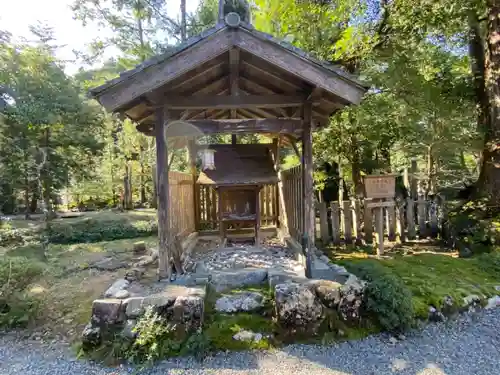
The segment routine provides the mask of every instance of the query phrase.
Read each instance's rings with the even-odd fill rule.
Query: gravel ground
[[[500,361],[499,353],[500,345],[500,336],[497,331],[500,324],[500,309],[481,312],[476,316],[463,316],[457,321],[447,324],[433,324],[426,327],[423,331],[410,334],[403,340],[391,345],[386,335],[374,336],[363,340],[344,343],[328,347],[294,345],[272,353],[237,353],[221,354],[208,358],[204,363],[198,363],[190,359],[180,359],[163,362],[152,368],[138,372],[145,375],[182,374],[231,375],[235,374],[312,375],[334,375],[361,374],[365,375],[394,374],[431,375],[491,375],[499,373]],[[122,375],[132,373],[132,369],[121,368],[111,369],[73,358],[67,347],[54,347],[16,339],[11,335],[0,337],[0,375],[105,375]]]

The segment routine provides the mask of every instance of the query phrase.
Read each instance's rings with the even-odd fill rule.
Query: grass
[[[469,295],[477,295],[481,297],[488,297],[497,294],[495,287],[500,285],[500,271],[495,262],[500,262],[500,254],[493,253],[467,259],[460,258],[454,253],[443,253],[437,252],[438,248],[421,245],[415,245],[408,251],[402,252],[410,255],[403,255],[397,252],[389,257],[381,259],[375,258],[365,251],[357,249],[350,253],[337,253],[334,260],[347,267],[354,265],[360,262],[373,263],[378,263],[400,278],[411,291],[415,314],[419,318],[427,318],[429,305],[440,307],[445,296],[451,296],[460,307],[463,303],[463,298]]]

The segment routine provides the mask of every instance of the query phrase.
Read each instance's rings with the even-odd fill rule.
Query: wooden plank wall
[[[198,222],[199,224],[198,230],[214,230],[218,229],[218,199],[216,190],[210,185],[204,185],[200,184],[197,189],[199,198]],[[260,192],[259,198],[260,204],[260,208],[261,226],[277,226],[278,220],[278,190],[276,184],[271,184],[269,185],[264,185]]]
[[[170,200],[169,215],[169,223],[172,235],[176,235],[185,236],[196,230],[195,225],[194,206],[193,181],[191,174],[173,171],[169,171]]]
[[[300,243],[302,239],[304,221],[303,223],[304,215],[303,215],[302,192],[303,186],[302,179],[301,166],[297,166],[286,170],[282,171],[283,192],[286,212],[281,212],[282,216],[286,213],[287,217],[288,229],[290,235]]]

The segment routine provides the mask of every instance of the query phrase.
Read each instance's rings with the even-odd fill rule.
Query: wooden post
[[[416,175],[418,171],[417,160],[416,158],[412,158],[411,161],[411,166],[410,173],[411,175],[410,180],[411,184],[410,191],[410,196],[415,200],[417,197],[417,189],[418,181]]]
[[[259,233],[260,229],[260,224],[261,218],[260,214],[259,197],[259,192],[262,191],[262,187],[258,187],[260,188],[256,190],[256,213],[255,232],[255,245],[256,247],[260,246],[260,237]]]
[[[155,135],[156,135],[157,179],[158,208],[157,212],[158,218],[158,239],[159,261],[158,277],[161,279],[166,279],[170,280],[171,274],[170,260],[169,237],[170,232],[169,223],[169,192],[168,169],[168,152],[165,132],[166,124],[168,120],[168,111],[164,108],[159,107],[156,112],[156,116]]]
[[[440,196],[439,217],[440,221],[441,233],[440,235],[442,239],[446,240],[445,241],[449,240],[450,234],[449,232],[448,215],[445,198]]]
[[[360,202],[358,198],[354,198],[353,200],[352,198],[353,218],[353,232],[355,240],[356,245],[360,245],[362,244],[361,223],[361,213]]]
[[[314,207],[313,165],[312,144],[312,103],[305,103],[303,107],[303,124],[302,145],[303,149],[302,153],[303,157],[303,183],[304,225],[305,245],[307,250],[306,259],[306,276],[310,277],[310,268],[312,260],[313,248],[315,244],[314,239],[315,212]]]
[[[326,202],[319,202],[318,205],[320,216],[320,232],[321,238],[323,245],[329,244],[329,240],[328,219]]]
[[[404,222],[405,224],[405,213],[404,202],[401,202],[400,204],[396,206],[396,214],[397,234],[398,240],[402,243],[406,242],[405,227]]]
[[[346,243],[352,243],[352,219],[351,202],[349,201],[343,201],[342,218],[343,227],[344,239]]]
[[[227,242],[226,234],[226,230],[225,225],[222,219],[223,219],[223,198],[222,200],[223,192],[223,188],[219,187],[217,188],[218,198],[218,219],[220,238],[220,247],[222,248],[226,246],[226,240]],[[206,215],[209,216],[211,215]]]
[[[196,155],[196,147],[194,138],[188,141],[188,150],[189,158],[190,170],[192,177],[192,184],[193,182],[192,190],[193,194],[194,214],[195,231],[200,229],[199,215],[198,214],[199,210],[198,189],[197,184]]]
[[[387,214],[388,240],[391,241],[395,241],[396,239],[396,215],[395,206],[389,206],[391,207],[387,207]]]
[[[364,227],[365,241],[368,245],[373,243],[373,217],[372,208],[369,207],[369,203],[373,200],[369,199],[364,199]]]
[[[426,218],[426,202],[423,195],[420,195],[417,202],[418,225],[419,227],[419,239],[425,238],[427,237]]]
[[[406,200],[406,219],[407,227],[408,239],[413,240],[416,238],[415,220],[414,207],[414,202],[413,198],[409,197]]]
[[[237,135],[235,134],[231,134],[231,141],[232,145],[236,145],[237,143]]]
[[[274,162],[276,170],[277,170],[278,178],[277,192],[278,198],[278,213],[279,215],[278,224],[280,228],[285,235],[289,235],[288,219],[284,192],[283,179],[283,175],[280,167],[279,160],[279,150],[281,143],[281,136],[279,136],[277,142],[275,158]]]
[[[384,217],[383,212],[384,214],[384,208],[382,207],[376,207],[374,208],[375,214],[376,237],[377,249],[377,256],[379,256],[383,255],[384,251]]]
[[[338,202],[331,202],[331,218],[332,236],[333,244],[336,245],[340,245],[340,230],[339,215],[340,211],[339,204]]]

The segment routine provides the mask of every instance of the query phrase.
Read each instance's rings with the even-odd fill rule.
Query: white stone
[[[221,297],[216,301],[215,308],[218,312],[230,313],[243,311],[247,312],[256,310],[262,307],[264,298],[262,294],[255,292],[243,292],[230,295],[225,295]]]
[[[488,299],[488,302],[486,306],[485,305],[485,309],[491,309],[500,306],[500,296],[497,295],[497,296],[492,297]]]
[[[389,339],[390,344],[395,345],[399,342],[398,341],[395,337],[391,336]]]
[[[253,341],[257,342],[261,340],[262,340],[263,336],[261,333],[255,333],[249,330],[242,330],[234,335],[233,334],[233,339],[239,341]]]
[[[119,290],[115,295],[114,297],[118,299],[124,299],[129,297],[130,295],[129,291],[125,290]]]
[[[112,284],[110,288],[109,287],[103,295],[107,298],[119,298],[115,295],[119,292],[128,288],[130,284],[130,282],[124,279],[119,279]]]
[[[463,306],[467,306],[472,305],[478,303],[480,303],[481,299],[478,295],[469,295],[463,298],[464,304]]]

